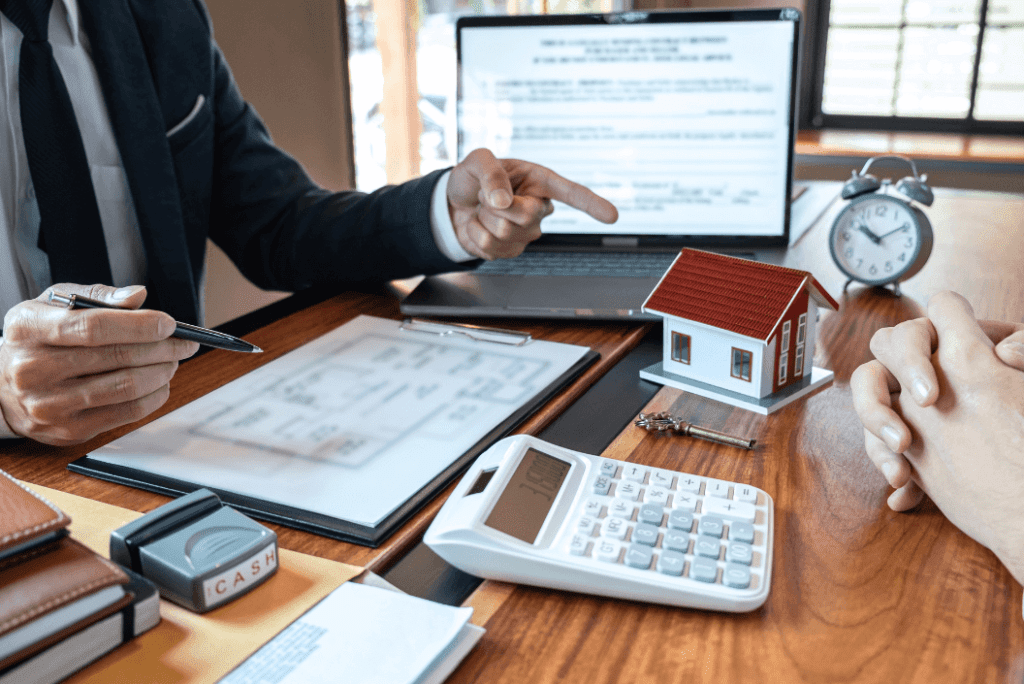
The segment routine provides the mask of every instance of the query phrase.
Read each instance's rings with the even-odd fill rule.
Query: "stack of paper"
[[[222,680],[221,684],[284,684],[323,681],[343,681],[349,684],[438,684],[446,679],[486,630],[469,623],[472,608],[454,608],[383,588],[348,582],[336,590]]]

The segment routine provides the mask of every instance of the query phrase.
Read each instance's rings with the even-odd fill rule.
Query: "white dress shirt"
[[[92,60],[88,38],[81,27],[77,0],[54,0],[49,20],[48,35],[56,62],[66,84],[81,134],[96,196],[114,283],[118,286],[146,283],[146,259],[135,210],[96,70]],[[52,284],[47,256],[38,246],[40,215],[34,194],[22,132],[19,92],[19,61],[22,33],[8,18],[0,13],[0,140],[0,319],[12,307],[25,300],[35,298]],[[445,193],[450,171],[442,176],[432,197],[431,224],[436,243],[443,254],[454,261],[466,261],[475,258],[459,245],[449,214]],[[16,437],[0,416],[0,437]]]

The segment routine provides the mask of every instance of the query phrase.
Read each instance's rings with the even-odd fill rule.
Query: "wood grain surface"
[[[68,472],[65,465],[141,425],[193,400],[331,330],[361,313],[396,319],[401,319],[397,298],[384,294],[346,293],[300,311],[245,336],[248,340],[264,349],[264,354],[254,355],[212,350],[181,365],[171,384],[171,397],[165,406],[142,422],[107,432],[84,444],[61,448],[48,446],[24,440],[0,442],[0,468],[23,480],[145,513],[171,500],[164,496]],[[582,375],[518,428],[517,432],[537,433],[642,338],[646,327],[634,324],[567,323],[516,323],[516,329],[530,332],[535,338],[589,346],[601,354],[601,358]],[[401,528],[378,549],[337,541],[273,524],[281,547],[373,569],[383,568],[417,541],[443,502],[452,485]]]
[[[806,399],[766,417],[666,388],[652,400],[649,410],[670,410],[695,423],[759,440],[757,450],[750,452],[680,437],[651,434],[630,425],[604,453],[609,457],[755,485],[774,496],[776,528],[772,591],[764,607],[747,614],[722,614],[485,582],[469,600],[488,632],[448,682],[537,683],[549,682],[614,683],[767,682],[998,683],[1024,681],[1024,630],[1021,589],[993,554],[954,528],[929,501],[911,513],[896,514],[885,507],[890,488],[867,459],[848,384],[853,368],[871,358],[867,343],[875,330],[923,314],[929,296],[945,288],[962,292],[982,317],[1024,321],[1024,196],[940,191],[929,213],[937,235],[933,255],[923,270],[903,287],[904,297],[855,285],[843,294],[844,281],[829,257],[826,238],[837,205],[790,252],[786,264],[811,271],[842,304],[838,313],[822,314],[816,364],[835,370],[835,382]]]

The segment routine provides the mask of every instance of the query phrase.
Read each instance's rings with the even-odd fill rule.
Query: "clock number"
[[[841,233],[841,239],[845,241],[849,241],[851,238],[851,234],[847,231],[845,231]]]
[[[901,262],[904,261],[905,261],[906,255],[905,251],[904,253],[901,253],[898,258]]]
[[[910,224],[906,222],[905,222],[900,226],[899,230],[904,231],[909,229],[910,228]]]
[[[847,247],[845,251],[844,252],[845,256],[849,258],[853,256],[854,251],[852,247]]]
[[[876,206],[875,213],[877,216],[885,216],[887,212],[888,206],[884,204]]]
[[[890,274],[893,270],[893,266],[891,261],[886,261],[885,266],[885,271]]]
[[[909,248],[913,247],[913,239],[909,237],[908,237],[904,243],[904,247]]]
[[[869,269],[869,274],[873,275],[877,274],[877,266],[873,263]]]
[[[857,261],[857,263],[856,268],[860,268],[863,262],[863,258],[859,258]]]

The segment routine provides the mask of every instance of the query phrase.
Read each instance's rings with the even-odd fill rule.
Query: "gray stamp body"
[[[277,537],[274,532],[223,503],[212,491],[201,489],[171,502],[112,532],[110,542],[110,555],[112,560],[145,576],[157,585],[162,596],[196,612],[206,612],[257,587],[271,577],[278,569]]]

